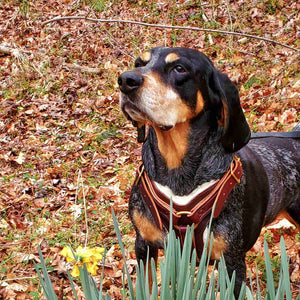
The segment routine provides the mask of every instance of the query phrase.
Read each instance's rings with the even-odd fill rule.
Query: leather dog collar
[[[194,237],[196,234],[198,238],[194,238],[194,245],[197,251],[197,255],[199,258],[202,252],[203,244],[202,235],[208,223],[214,203],[216,203],[213,218],[217,218],[218,217],[229,194],[237,183],[239,183],[243,173],[242,164],[239,158],[235,156],[231,163],[230,168],[221,179],[197,195],[185,205],[179,205],[173,202],[172,220],[173,218],[173,226],[176,230],[177,235],[178,235],[183,243],[187,225],[195,224],[194,229]],[[162,231],[164,225],[168,230],[170,219],[170,199],[158,190],[154,182],[151,181],[144,169],[143,163],[141,164],[137,171],[136,178],[134,184],[138,186],[142,197],[149,209],[153,217],[155,223]]]

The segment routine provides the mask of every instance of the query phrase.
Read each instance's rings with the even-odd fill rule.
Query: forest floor
[[[42,291],[32,261],[39,262],[37,248],[39,244],[47,261],[48,270],[59,299],[72,299],[72,292],[66,276],[66,261],[59,253],[63,247],[71,244],[74,248],[84,244],[87,235],[89,247],[105,246],[108,251],[104,277],[104,288],[114,300],[121,298],[123,261],[114,230],[111,213],[112,206],[117,216],[131,272],[134,278],[134,231],[128,217],[127,206],[130,189],[140,157],[141,146],[136,141],[136,131],[120,112],[117,79],[120,73],[131,68],[135,58],[146,49],[156,46],[184,46],[198,49],[209,56],[219,70],[228,74],[239,88],[242,105],[252,131],[289,131],[300,121],[300,87],[299,52],[273,43],[240,36],[185,30],[163,29],[120,23],[94,23],[82,19],[59,21],[44,25],[43,22],[58,16],[79,16],[103,19],[135,20],[155,24],[164,24],[241,32],[267,38],[300,49],[300,3],[292,0],[177,1],[111,0],[62,0],[34,1],[0,0],[0,294],[1,299],[42,299]],[[256,263],[263,281],[264,269],[262,239],[267,238],[275,273],[279,273],[280,236],[284,236],[290,261],[291,283],[294,295],[299,293],[300,236],[294,227],[280,226],[277,228],[265,228],[255,247],[247,254],[247,266],[254,280]],[[86,208],[88,218],[86,227],[84,213]]]

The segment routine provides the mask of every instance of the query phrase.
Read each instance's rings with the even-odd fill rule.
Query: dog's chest
[[[168,187],[155,182],[154,183],[156,187],[160,192],[161,193],[167,197],[167,198],[172,199],[173,202],[178,205],[187,205],[193,199],[198,195],[210,187],[218,181],[216,180],[210,180],[212,181],[208,182],[202,184],[195,189],[190,193],[186,195],[182,196],[181,196],[174,194],[172,190]]]

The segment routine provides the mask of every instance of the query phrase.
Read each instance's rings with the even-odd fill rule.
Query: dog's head
[[[231,152],[237,151],[249,141],[250,131],[242,110],[237,89],[226,75],[216,70],[212,63],[204,54],[192,49],[184,48],[171,48],[157,47],[143,53],[135,62],[135,67],[132,71],[128,71],[121,74],[118,80],[121,92],[120,99],[121,107],[125,115],[138,129],[139,141],[144,141],[144,125],[148,123],[164,130],[171,130],[176,124],[189,121],[205,111],[211,111],[216,123],[224,129],[221,141],[226,151]]]

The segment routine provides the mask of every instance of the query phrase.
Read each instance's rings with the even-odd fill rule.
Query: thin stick
[[[85,225],[86,226],[85,241],[85,249],[87,246],[89,232],[87,216],[87,205],[84,190],[84,186],[82,174],[81,170],[79,170],[77,178],[77,186],[75,198],[75,205],[77,204],[78,196],[80,185],[81,184],[83,198],[84,206]],[[77,238],[76,230],[77,232],[77,225],[76,218],[74,215],[75,225],[75,242]]]
[[[195,31],[212,32],[216,33],[233,35],[237,36],[241,36],[268,42],[287,48],[300,53],[300,49],[295,48],[291,46],[275,41],[271,39],[243,33],[227,31],[223,30],[211,29],[200,28],[196,27],[180,26],[175,26],[159,24],[155,24],[147,23],[136,21],[129,20],[111,19],[99,19],[89,18],[82,16],[66,16],[64,17],[56,17],[47,21],[43,22],[42,25],[45,25],[49,23],[62,20],[66,20],[77,19],[77,20],[82,19],[93,22],[114,23],[122,23],[133,24],[143,26],[159,28],[168,29],[190,30]]]
[[[82,193],[84,206],[85,225],[86,229],[85,240],[85,249],[87,246],[89,231],[88,225],[87,212],[87,205],[85,196],[84,187],[83,179],[81,170],[79,170],[78,179],[80,175],[80,181],[82,189]]]
[[[0,44],[0,52],[4,54],[11,55],[12,55],[13,49],[12,49]]]
[[[34,279],[39,277],[37,276],[30,276],[26,277],[18,277],[3,279],[3,282],[13,281],[17,280],[21,280]]]
[[[84,189],[83,178],[82,181],[82,186],[83,196],[84,206],[85,222],[86,229],[85,244],[85,249],[87,246],[88,239],[89,233],[88,223],[87,214],[87,204],[85,196]],[[82,179],[82,175],[81,173],[81,177]]]
[[[227,9],[228,13],[228,15],[230,23],[230,31],[234,30],[233,29],[232,19],[230,11],[230,8],[229,1],[227,1],[226,4]],[[232,48],[232,44],[233,42],[232,37],[231,36],[229,43],[229,44]]]

